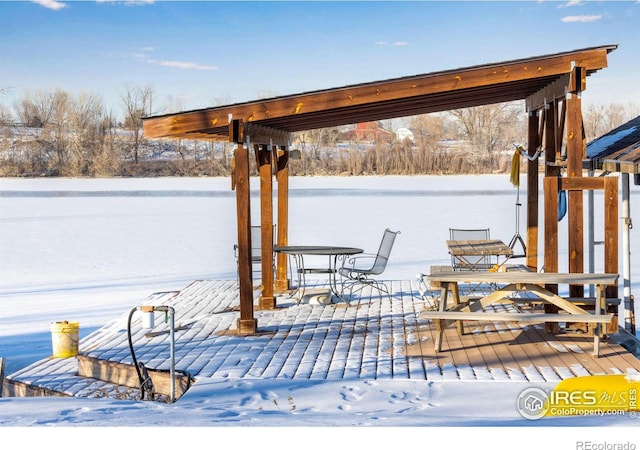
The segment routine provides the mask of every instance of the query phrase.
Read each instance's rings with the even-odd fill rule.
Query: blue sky
[[[588,78],[584,102],[640,104],[640,1],[466,1],[410,1],[306,2],[134,1],[0,1],[0,103],[10,105],[26,91],[62,89],[75,94],[85,92],[101,96],[108,107],[118,115],[125,86],[151,86],[157,113],[169,105],[185,110],[366,82],[616,43],[620,47],[609,55],[609,67]]]

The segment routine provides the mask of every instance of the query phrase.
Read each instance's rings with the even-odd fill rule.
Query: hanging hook
[[[519,144],[513,143],[514,146],[519,153],[530,161],[534,161],[538,159],[543,151],[542,147],[541,146],[537,148],[535,153],[533,154],[535,155],[529,155],[527,150]]]

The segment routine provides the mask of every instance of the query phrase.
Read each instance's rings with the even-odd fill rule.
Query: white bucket
[[[53,358],[65,358],[77,356],[78,352],[79,336],[79,322],[74,322],[63,321],[59,322],[53,322],[51,325],[52,340]]]

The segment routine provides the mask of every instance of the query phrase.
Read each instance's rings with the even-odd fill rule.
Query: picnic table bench
[[[441,288],[438,310],[425,310],[420,313],[420,317],[436,321],[435,352],[442,351],[442,339],[445,328],[456,322],[459,334],[464,334],[463,321],[467,320],[484,321],[549,322],[582,322],[594,325],[594,355],[598,357],[600,340],[602,333],[602,324],[609,323],[613,320],[613,314],[602,313],[606,310],[607,300],[605,296],[606,286],[618,284],[618,274],[560,273],[544,273],[520,271],[508,272],[483,272],[479,271],[432,273],[426,277],[430,283],[438,284]],[[487,312],[487,306],[512,300],[514,294],[519,293],[533,294],[533,300],[557,306],[563,312],[558,314],[540,313],[527,313]],[[594,302],[594,314],[579,306],[577,299],[563,298],[543,286],[560,284],[575,285],[596,285],[596,296]],[[458,283],[491,283],[497,289],[473,301],[461,302]],[[454,303],[449,307],[448,302],[450,292]],[[584,299],[584,304],[590,303],[588,299]]]

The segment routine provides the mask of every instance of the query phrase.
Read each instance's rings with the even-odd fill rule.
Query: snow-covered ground
[[[83,337],[139,304],[153,292],[182,289],[195,279],[235,279],[233,248],[235,240],[235,200],[228,178],[166,179],[0,179],[0,356],[5,357],[7,374],[51,354],[51,321],[79,320]],[[517,395],[528,385],[515,382],[399,382],[395,380],[359,380],[335,382],[201,380],[175,405],[125,401],[50,398],[0,399],[0,422],[10,434],[24,435],[23,426],[35,426],[28,434],[50,446],[63,445],[42,429],[82,426],[81,434],[98,426],[135,427],[124,434],[137,442],[145,442],[147,431],[138,432],[138,427],[199,427],[195,430],[171,429],[155,437],[163,447],[183,445],[194,439],[216,439],[209,443],[223,446],[221,437],[246,439],[261,446],[284,448],[303,445],[319,448],[353,438],[361,445],[395,445],[398,441],[432,445],[440,438],[482,448],[537,448],[546,443],[554,448],[580,448],[576,441],[636,443],[637,420],[629,417],[572,417],[530,421],[521,417],[515,407]],[[330,244],[356,246],[375,251],[385,227],[400,230],[386,276],[393,279],[411,279],[431,265],[450,262],[444,243],[451,227],[491,227],[492,236],[509,242],[516,229],[516,191],[506,174],[485,176],[351,177],[291,178],[289,238],[290,244]],[[299,427],[333,427],[313,439]],[[238,426],[266,427],[248,437],[239,434]],[[640,286],[639,271],[632,268],[632,293]],[[259,221],[258,201],[253,202],[253,221]],[[521,228],[524,235],[525,209],[521,210]],[[458,426],[475,428],[470,432],[451,429]],[[632,235],[632,257],[639,253]],[[637,193],[632,189],[632,217]],[[559,227],[566,235],[566,218]]]

